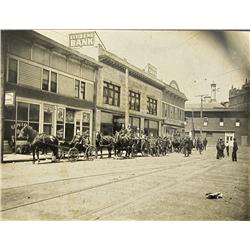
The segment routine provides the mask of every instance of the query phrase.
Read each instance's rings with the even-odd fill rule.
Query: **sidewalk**
[[[3,155],[3,159],[4,163],[16,162],[20,162],[31,161],[33,160],[33,158],[32,154],[26,155],[28,154],[16,154],[12,153],[14,154],[5,154]],[[40,160],[44,160],[53,158],[52,157],[52,154],[50,153],[46,155],[40,154],[39,156]]]
[[[3,163],[21,162],[32,161],[33,159],[33,158],[32,154],[17,154],[14,153],[10,154],[4,154],[3,157]],[[52,153],[48,153],[47,155],[39,154],[40,161],[41,160],[51,160],[52,156]],[[108,156],[108,152],[107,150],[103,150],[103,157],[107,157]],[[98,152],[98,157],[100,157],[100,152]]]

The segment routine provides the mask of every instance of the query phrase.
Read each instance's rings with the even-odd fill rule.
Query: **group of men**
[[[225,141],[227,142],[225,144],[222,138],[219,138],[216,145],[217,153],[216,159],[217,157],[217,159],[221,159],[225,157],[224,151],[226,148],[227,156],[229,156],[229,141]],[[238,146],[236,138],[234,138],[232,153],[232,161],[237,161],[237,156]]]

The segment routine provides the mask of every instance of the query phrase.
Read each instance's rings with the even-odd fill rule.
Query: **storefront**
[[[146,119],[144,121],[144,128],[145,134],[149,136],[149,135],[153,135],[155,137],[159,135],[159,122],[154,120]]]
[[[101,132],[105,135],[111,135],[115,134],[116,131],[120,131],[124,126],[125,122],[124,115],[120,114],[115,114],[107,112],[102,111],[101,114]]]
[[[63,140],[70,141],[76,133],[77,130],[79,130],[81,134],[87,131],[89,135],[91,142],[92,140],[92,109],[81,109],[73,107],[66,107],[62,105],[58,104],[46,103],[24,98],[17,98],[15,106],[5,106],[5,115],[4,152],[11,152],[15,146],[15,142],[19,140],[24,140],[25,138],[18,139],[18,137],[22,128],[27,125],[32,127],[35,130],[40,133],[45,133],[51,135],[55,135],[59,140]]]

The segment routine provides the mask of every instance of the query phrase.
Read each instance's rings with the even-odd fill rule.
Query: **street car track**
[[[178,163],[177,165],[168,167],[168,169],[165,165],[164,167],[152,168],[155,170],[141,174],[139,174],[132,176],[123,178],[116,180],[110,181],[100,184],[87,187],[73,191],[65,193],[42,199],[31,202],[26,203],[15,206],[10,207],[3,209],[0,210],[0,212],[3,212],[31,205],[55,199],[69,195],[79,193],[101,187],[118,183],[125,181],[142,177],[149,175],[155,174],[157,173],[166,171],[171,170],[171,169],[180,167]],[[186,163],[185,166],[186,165],[190,162],[186,162]],[[80,177],[76,178],[79,179]],[[182,168],[183,166],[183,165],[181,166]],[[72,179],[75,180],[77,179]]]
[[[169,188],[179,184],[179,183],[187,180],[192,178],[201,173],[203,173],[208,172],[217,167],[216,165],[210,167],[202,169],[197,170],[194,174],[186,176],[183,177],[178,180],[175,180],[170,183],[160,185],[156,187],[154,187],[148,190],[144,193],[136,196],[124,201],[125,202],[115,202],[107,205],[101,208],[91,210],[84,214],[83,213],[82,219],[87,220],[98,220],[102,218],[100,217],[104,217],[122,208],[126,208],[134,204],[138,201],[143,199],[144,198],[149,196],[153,193],[162,189]]]
[[[66,181],[77,180],[94,177],[104,176],[108,175],[112,175],[116,174],[125,173],[134,172],[135,170],[131,169],[133,170],[125,170],[113,172],[108,172],[100,174],[86,175],[78,177],[65,178],[61,179],[51,180],[43,182],[35,183],[24,185],[17,186],[5,188],[1,188],[0,190],[10,190],[20,188],[35,186],[41,185],[54,183]],[[149,168],[139,169],[140,173],[142,171],[149,170],[164,169],[167,167],[159,167],[155,168]]]

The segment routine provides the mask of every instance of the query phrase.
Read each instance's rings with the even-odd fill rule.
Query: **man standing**
[[[227,156],[229,156],[229,142],[227,140],[225,144],[226,148]]]
[[[206,150],[207,142],[206,136],[203,141],[203,145],[205,150]]]
[[[233,146],[232,157],[232,161],[237,161],[237,153],[238,147],[237,142],[235,137],[234,139]]]

